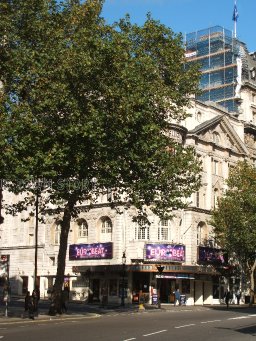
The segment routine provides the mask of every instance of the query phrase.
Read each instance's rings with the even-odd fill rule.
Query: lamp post
[[[122,284],[121,301],[121,306],[124,307],[125,305],[125,281],[124,283],[125,275],[125,268],[126,260],[126,256],[125,252],[123,252],[122,259]]]
[[[38,218],[39,208],[39,196],[38,183],[38,179],[36,184],[37,188],[36,189],[35,206],[35,258],[34,275],[34,289],[38,288],[37,287],[37,272],[38,254],[38,224],[39,216]]]
[[[8,304],[10,301],[10,290],[9,273],[9,269],[10,255],[1,255],[1,270],[4,271],[5,279],[5,283],[3,291],[3,302],[5,302],[5,317],[8,317]]]
[[[91,275],[91,271],[92,270],[88,269],[86,271],[86,276],[88,280],[88,303],[92,303],[92,298],[90,285],[91,285],[90,281]]]
[[[160,298],[161,290],[161,281],[162,273],[165,267],[161,265],[157,266],[157,268],[159,276],[159,290],[158,303],[158,307],[160,310],[161,306],[161,302]]]

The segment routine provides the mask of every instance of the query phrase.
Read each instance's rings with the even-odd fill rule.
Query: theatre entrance
[[[157,288],[160,289],[160,297],[161,303],[174,303],[174,294],[173,294],[176,288],[176,279],[160,278],[158,278],[157,281]]]

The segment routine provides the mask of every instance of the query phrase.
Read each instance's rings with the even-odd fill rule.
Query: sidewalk
[[[96,318],[102,315],[113,312],[117,312],[121,313],[128,312],[140,313],[154,311],[162,312],[165,311],[179,312],[186,311],[194,311],[200,309],[227,310],[226,305],[223,304],[219,305],[204,305],[188,306],[190,305],[175,306],[172,304],[161,304],[160,310],[157,305],[145,304],[143,305],[127,304],[123,307],[119,305],[113,305],[103,306],[99,304],[92,304],[90,305],[79,302],[69,302],[68,307],[68,312],[61,315],[51,316],[48,314],[49,306],[47,301],[43,301],[39,307],[39,313],[38,317],[35,317],[35,321],[38,320],[46,322],[53,320],[59,320],[77,318],[75,319],[92,318]],[[4,304],[0,306],[0,324],[11,322],[19,322],[23,323],[24,321],[33,322],[29,317],[23,318],[24,309],[22,304],[19,306],[10,306],[8,310],[8,317],[5,316],[6,313]],[[240,309],[240,310],[251,309],[255,310],[255,305],[249,308],[247,303],[242,305],[229,305],[229,311]]]

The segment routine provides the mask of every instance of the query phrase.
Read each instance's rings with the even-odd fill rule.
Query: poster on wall
[[[112,248],[113,249],[111,241],[107,243],[103,243],[85,244],[73,244],[69,246],[69,260],[85,260],[102,259],[111,259],[113,256]]]
[[[0,262],[0,277],[5,277],[7,278],[9,274],[8,275],[9,269],[9,255],[1,255]]]
[[[185,245],[179,244],[146,244],[145,246],[145,250],[144,259],[147,261],[162,261],[160,262],[167,261],[171,261],[184,262],[185,260]]]

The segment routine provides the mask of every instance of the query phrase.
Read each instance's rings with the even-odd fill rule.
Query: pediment
[[[248,155],[248,150],[245,144],[241,139],[231,124],[228,118],[224,115],[220,115],[199,125],[192,130],[188,132],[188,135],[196,135],[198,139],[212,144],[219,148],[228,149],[240,154]]]

